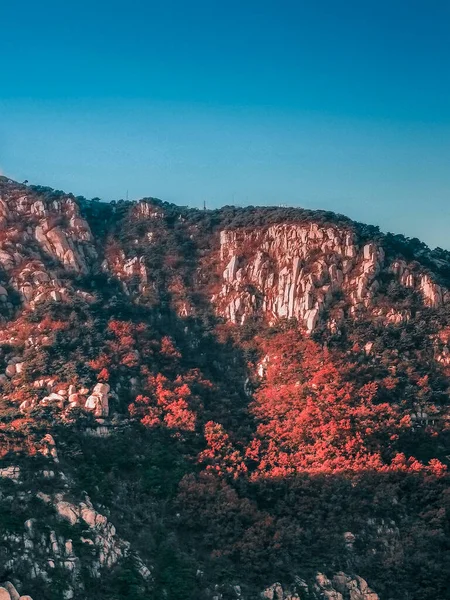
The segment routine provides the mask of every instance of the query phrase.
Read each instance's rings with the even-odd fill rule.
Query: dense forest
[[[76,231],[81,227],[60,203],[71,201],[91,233],[67,245],[73,253],[90,243],[97,253],[84,251],[87,269],[69,269],[62,258],[25,237],[40,222],[33,211],[4,215],[2,250],[23,255],[11,269],[2,254],[1,284],[8,291],[0,334],[1,397],[0,402],[0,450],[3,469],[20,468],[20,478],[0,477],[0,579],[13,579],[35,599],[83,598],[253,599],[275,581],[295,587],[296,577],[307,583],[295,589],[300,599],[340,597],[319,594],[312,583],[318,572],[331,576],[342,571],[365,578],[382,600],[443,600],[449,597],[450,553],[449,423],[448,418],[449,369],[442,355],[450,329],[450,304],[426,305],[419,289],[403,286],[388,269],[376,271],[377,290],[372,303],[354,315],[343,292],[334,292],[312,333],[297,318],[266,319],[263,314],[251,314],[242,324],[230,322],[214,309],[210,292],[222,278],[217,239],[221,231],[251,231],[291,223],[352,232],[358,249],[369,242],[383,247],[386,262],[400,259],[444,288],[450,281],[450,254],[440,249],[430,250],[418,240],[387,234],[325,211],[255,207],[199,211],[148,198],[140,203],[91,201],[38,186],[21,186],[3,179],[0,188],[5,203],[16,206],[19,198],[42,203],[44,218],[55,218],[47,230]],[[57,505],[86,497],[130,545],[119,560],[103,563],[96,545],[99,538],[81,521],[63,519]],[[52,567],[38,540],[52,534],[71,541],[75,567],[69,571],[54,558]],[[48,272],[43,287],[60,280],[59,292],[38,302],[25,296],[21,278],[25,264],[29,273]],[[19,557],[25,521],[34,518],[33,544]],[[107,412],[90,409],[91,389],[109,397]],[[383,318],[395,309],[408,315],[402,322]],[[343,315],[337,327],[329,327],[329,319],[339,307]],[[142,564],[152,575],[141,577]],[[98,559],[98,573],[91,565]]]

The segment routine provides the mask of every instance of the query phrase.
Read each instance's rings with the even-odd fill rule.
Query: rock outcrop
[[[31,596],[25,595],[20,595],[15,586],[9,581],[4,581],[6,582],[0,583],[0,600],[32,600]]]
[[[290,586],[284,586],[279,583],[274,583],[263,591],[260,596],[262,600],[305,600],[309,599],[326,600],[379,600],[379,596],[370,588],[365,580],[357,575],[353,577],[348,576],[343,572],[339,572],[330,579],[322,573],[317,573],[315,581],[309,584],[303,579],[296,577],[294,583]]]
[[[291,584],[287,585],[277,582],[270,585],[259,594],[259,600],[380,600],[378,594],[374,592],[363,578],[357,575],[350,576],[343,572],[338,572],[329,579],[324,573],[319,573],[311,580],[296,576]],[[230,598],[237,600],[244,600],[255,597],[254,594],[248,595],[243,592],[243,585],[216,586],[209,595],[212,599],[219,600]]]
[[[391,265],[386,264],[385,253],[382,246],[374,242],[359,245],[354,232],[336,227],[321,227],[313,222],[307,225],[285,224],[253,229],[223,230],[220,235],[220,259],[223,269],[221,290],[211,298],[219,314],[234,323],[242,323],[250,316],[264,316],[270,324],[281,318],[296,318],[308,332],[313,332],[326,308],[331,310],[330,323],[345,316],[341,309],[332,310],[339,303],[335,300],[343,298],[348,314],[357,315],[359,311],[375,309],[373,301],[380,287],[377,277],[382,271],[394,274],[402,285],[418,290],[422,294],[425,305],[439,307],[447,298],[448,294],[425,273],[413,271],[406,262],[397,260]],[[402,322],[406,316],[385,311],[382,315],[387,322]]]
[[[47,468],[40,474],[46,478],[63,483],[66,492],[51,494],[40,491],[36,493],[26,489],[26,482],[21,477],[20,467],[11,466],[0,470],[0,477],[7,478],[20,485],[21,490],[15,498],[11,496],[3,497],[0,491],[0,499],[10,508],[14,503],[16,511],[19,506],[24,513],[29,512],[31,516],[24,521],[22,532],[8,532],[0,534],[0,551],[7,554],[2,569],[16,573],[18,580],[39,581],[45,584],[57,583],[63,586],[62,597],[68,600],[76,598],[83,589],[83,582],[80,575],[82,569],[88,569],[89,576],[98,579],[107,571],[125,559],[132,560],[138,573],[148,585],[152,579],[151,571],[127,541],[123,540],[107,517],[94,508],[93,504],[88,496],[79,501],[74,501],[74,494],[70,489],[69,479],[60,469],[59,460],[55,442],[52,436],[47,434],[41,442],[41,454],[49,460]],[[63,529],[56,526],[49,528],[46,522],[34,516],[37,500],[44,507],[53,511],[60,523],[64,525]],[[0,598],[15,600],[11,587],[3,592],[0,586]],[[80,554],[86,555],[87,551],[90,560],[81,560]]]
[[[2,180],[0,192],[0,229],[2,233],[0,240],[0,306],[10,312],[12,308],[13,292],[18,294],[23,304],[35,307],[49,299],[57,302],[67,298],[70,291],[57,273],[59,267],[64,268],[69,273],[88,273],[97,259],[95,244],[89,225],[81,215],[79,206],[73,197],[62,195],[47,199],[25,186]]]
[[[382,243],[375,241],[361,242],[353,228],[312,222],[278,224],[265,227],[226,229],[220,231],[219,266],[221,286],[211,297],[217,313],[234,323],[242,323],[250,316],[262,316],[270,323],[286,318],[296,318],[309,333],[315,330],[327,312],[327,327],[338,329],[340,321],[347,315],[356,316],[362,311],[368,311],[390,323],[402,323],[409,319],[407,312],[376,308],[374,300],[380,289],[379,274],[392,274],[402,286],[418,291],[426,305],[435,308],[442,306],[449,298],[448,291],[416,262],[411,264],[399,258],[388,263]],[[93,274],[101,271],[119,281],[126,295],[136,298],[150,296],[154,285],[151,271],[143,254],[126,252],[116,241],[107,244],[107,249],[100,247],[74,198],[70,195],[40,196],[35,190],[3,180],[0,191],[0,226],[6,231],[0,242],[0,314],[11,315],[14,293],[18,294],[23,304],[33,309],[48,301],[66,302],[78,295],[88,300],[88,293],[73,288],[69,273]],[[167,231],[162,208],[144,200],[132,207],[133,218],[149,228],[142,239],[135,239],[133,245],[158,246],[157,236]],[[185,298],[175,301],[180,316],[188,316],[194,311]],[[174,281],[168,284],[171,291],[181,286],[174,273]],[[206,284],[201,291],[207,294],[210,287]],[[68,273],[65,277],[59,266]]]

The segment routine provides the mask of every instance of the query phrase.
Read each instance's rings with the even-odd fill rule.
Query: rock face
[[[283,224],[249,230],[222,231],[220,235],[220,257],[223,269],[221,290],[211,298],[217,309],[218,313],[234,323],[243,323],[248,316],[262,315],[271,323],[281,318],[296,318],[309,333],[315,329],[325,309],[334,307],[336,297],[343,296],[352,315],[361,310],[373,308],[373,300],[379,288],[377,277],[383,270],[394,274],[403,286],[417,289],[422,294],[425,304],[435,307],[442,305],[446,296],[444,290],[423,273],[413,273],[404,261],[396,261],[391,265],[386,264],[384,249],[375,243],[358,244],[354,233],[334,227],[323,227],[313,223],[307,225]],[[334,317],[343,317],[342,311],[336,311]]]
[[[11,308],[10,299],[12,290],[16,290],[24,304],[33,306],[41,304],[47,299],[59,301],[68,295],[68,291],[57,275],[57,265],[75,273],[87,273],[98,258],[93,237],[88,223],[81,217],[79,207],[74,198],[69,196],[56,196],[52,199],[46,199],[28,188],[3,180],[0,186],[0,229],[3,233],[0,240],[0,268],[3,272],[4,279],[0,288],[0,302],[7,308]]]
[[[390,323],[404,323],[409,317],[407,311],[379,310],[374,302],[380,287],[379,275],[392,274],[402,286],[417,291],[422,297],[425,305],[436,308],[448,301],[448,291],[415,263],[409,263],[403,259],[387,260],[382,245],[374,241],[360,242],[352,227],[306,222],[221,230],[217,261],[221,287],[212,294],[212,301],[218,314],[235,323],[242,324],[250,316],[262,316],[270,323],[286,318],[295,318],[310,334],[319,325],[325,312],[329,312],[328,327],[337,327],[343,316],[356,316],[362,311],[368,311]],[[26,187],[4,179],[0,183],[0,226],[5,232],[0,243],[0,299],[0,314],[12,311],[12,294],[18,293],[23,304],[33,309],[48,301],[66,302],[77,296],[89,299],[88,292],[73,288],[69,273],[92,274],[103,272],[120,282],[125,293],[135,299],[151,295],[154,284],[148,262],[142,251],[131,255],[115,242],[108,245],[107,250],[96,240],[75,199],[69,195],[44,196]],[[139,202],[132,209],[133,219],[149,227],[142,240],[133,240],[140,247],[157,247],[159,241],[156,236],[167,231],[164,211],[148,202]],[[176,307],[181,317],[191,315],[193,310],[185,298]],[[175,291],[180,284],[175,275],[169,288]],[[6,373],[9,378],[15,375],[14,366],[9,366]],[[210,286],[204,284],[200,292],[209,294]],[[60,266],[67,272],[67,277],[62,276]]]
[[[220,246],[221,259],[226,266],[223,273],[223,287],[213,301],[217,304],[219,313],[236,323],[243,323],[247,316],[261,313],[271,322],[280,318],[297,318],[310,332],[314,329],[324,308],[330,303],[333,293],[346,287],[353,292],[354,299],[363,302],[370,294],[370,285],[383,259],[383,254],[371,245],[363,249],[362,268],[355,272],[358,254],[352,234],[329,228],[324,231],[314,224],[306,226],[280,225],[252,231],[221,231]]]
[[[0,585],[0,600],[32,600],[31,596],[25,595],[21,597],[14,585],[11,582],[7,581]]]
[[[406,287],[418,290],[422,295],[426,305],[435,308],[441,306],[448,298],[448,293],[440,286],[433,282],[428,274],[418,273],[414,273],[405,261],[397,260],[391,264],[389,270],[397,276],[399,282]]]
[[[63,586],[63,598],[75,598],[84,591],[80,575],[82,568],[88,568],[90,578],[99,579],[105,571],[110,570],[125,559],[132,560],[136,569],[143,581],[151,583],[152,577],[151,572],[136,552],[132,550],[130,542],[124,540],[116,533],[116,529],[106,516],[95,509],[89,497],[85,495],[82,500],[74,500],[75,493],[70,489],[69,478],[60,470],[55,441],[48,433],[41,442],[41,454],[49,460],[53,469],[43,471],[43,475],[54,480],[56,486],[63,481],[66,493],[21,492],[16,499],[10,498],[17,508],[19,504],[23,512],[29,512],[30,516],[24,523],[22,533],[0,533],[0,549],[7,549],[7,559],[3,567],[18,575],[19,580],[35,581],[47,584],[54,582],[54,574],[58,573],[59,584]],[[47,524],[34,517],[31,506],[37,502],[56,514],[57,522],[63,524],[63,529],[55,527],[49,528]],[[0,590],[0,599],[9,600],[16,600],[19,596],[13,585],[5,582]],[[25,482],[20,481],[20,471],[16,466],[3,469],[5,477],[12,478],[24,486]]]
[[[370,588],[365,580],[359,576],[351,577],[340,571],[330,579],[325,575],[321,573],[317,573],[315,580],[309,584],[303,579],[296,577],[294,583],[289,586],[284,586],[279,583],[274,583],[263,591],[260,596],[262,600],[303,600],[303,598],[330,600],[379,600],[379,596]]]
[[[131,295],[133,287],[132,285],[135,280],[139,281],[137,289],[139,294],[145,294],[148,288],[148,271],[143,256],[135,256],[131,258],[127,258],[123,250],[117,253],[112,253],[108,258],[103,261],[102,268],[104,272],[108,273],[112,272],[121,283],[126,294]]]

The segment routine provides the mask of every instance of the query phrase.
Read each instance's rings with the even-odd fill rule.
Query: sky
[[[450,247],[450,2],[442,0],[308,0],[189,0],[89,0],[23,0],[16,2],[0,1],[2,26],[0,37],[0,172],[10,177],[105,200],[151,196],[184,205],[213,208],[227,204],[284,205],[331,210],[390,231],[422,239],[431,246]]]

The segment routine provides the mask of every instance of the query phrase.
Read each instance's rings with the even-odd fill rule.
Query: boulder
[[[348,578],[345,574],[341,572],[333,576],[333,587],[339,592],[343,594],[347,593],[347,584]]]
[[[75,506],[68,502],[62,501],[58,501],[55,506],[56,510],[60,517],[67,521],[73,526],[78,520],[78,510]]]
[[[102,404],[101,399],[99,396],[95,395],[91,395],[87,398],[86,402],[85,407],[88,410],[93,411],[95,416],[101,416],[102,412]]]
[[[79,394],[77,393],[73,393],[71,394],[70,394],[68,399],[71,406],[73,406],[80,405],[83,397]]]
[[[15,364],[11,364],[7,366],[5,372],[7,376],[11,378],[15,376],[13,375],[16,375],[16,366]]]
[[[10,466],[8,467],[0,468],[0,478],[5,478],[10,479],[14,481],[18,481],[20,477],[20,467],[16,466]]]
[[[283,600],[284,596],[283,588],[280,583],[275,583],[264,590],[261,594],[261,598],[264,600]]]
[[[64,397],[61,395],[57,393],[52,393],[42,399],[41,403],[45,403],[54,401],[58,402],[62,402],[64,401]]]
[[[109,414],[109,406],[108,393],[111,387],[107,384],[97,383],[92,393],[87,399],[85,406],[86,409],[93,411],[96,417],[107,417]]]
[[[11,600],[19,600],[20,596],[15,587],[11,582],[7,581],[3,584],[3,586],[9,593]]]
[[[25,520],[24,526],[27,536],[32,540],[35,536],[35,526],[36,520],[35,518],[31,518],[26,521]]]
[[[99,383],[97,384],[96,384],[93,390],[93,393],[96,394],[102,395],[107,394],[110,390],[110,386],[107,384],[103,383]]]
[[[365,592],[369,591],[369,588],[367,583],[364,579],[359,576],[355,576],[355,578],[361,591],[361,592]]]

